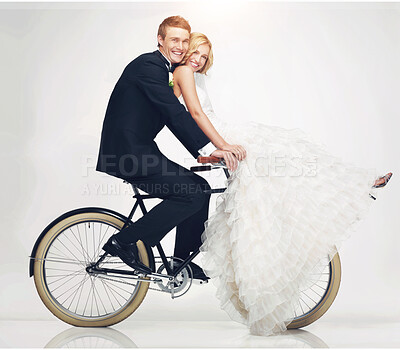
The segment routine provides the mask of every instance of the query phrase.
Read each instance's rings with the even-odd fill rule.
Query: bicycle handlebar
[[[211,163],[211,165],[195,166],[190,168],[190,170],[196,172],[205,171],[209,171],[213,169],[220,168],[224,169],[224,172],[227,168],[224,159],[218,157],[211,156],[207,157],[198,157],[196,162],[204,164],[207,163]]]
[[[199,156],[197,159],[197,162],[200,163],[219,163],[223,158],[214,157],[214,156],[203,157]]]

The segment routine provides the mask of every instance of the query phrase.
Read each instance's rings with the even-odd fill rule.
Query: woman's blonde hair
[[[210,49],[207,60],[205,64],[198,72],[199,73],[206,74],[207,72],[211,67],[213,63],[213,58],[212,45],[210,41],[207,37],[207,36],[201,33],[195,32],[194,32],[190,34],[190,38],[189,47],[187,52],[184,58],[181,63],[181,65],[184,65],[192,54],[197,50],[200,45],[207,44],[210,48]]]

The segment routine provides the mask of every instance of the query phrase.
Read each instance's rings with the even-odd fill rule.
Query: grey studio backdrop
[[[33,280],[28,278],[28,257],[37,237],[47,224],[62,213],[75,208],[89,206],[107,207],[127,215],[133,203],[130,188],[118,179],[94,171],[103,119],[110,94],[124,67],[139,54],[155,50],[157,26],[167,16],[180,14],[189,20],[193,31],[205,32],[213,42],[215,61],[207,82],[214,109],[220,118],[234,122],[251,120],[287,128],[300,128],[325,144],[330,152],[361,167],[377,169],[380,175],[393,170],[394,175],[388,188],[383,189],[366,219],[345,243],[341,252],[343,275],[338,297],[324,319],[375,319],[379,322],[400,320],[399,237],[399,116],[398,101],[400,74],[400,5],[395,3],[316,3],[206,2],[136,3],[0,3],[1,73],[1,224],[0,319],[50,320],[54,318],[41,302],[35,290]],[[214,284],[204,286],[195,286],[183,297],[172,301],[167,294],[150,291],[143,303],[130,320],[230,320],[219,307]],[[196,163],[168,130],[164,129],[156,139],[161,150],[174,161],[188,167]],[[220,173],[206,176],[213,186],[223,185],[224,180]],[[172,253],[174,232],[162,241],[168,253]],[[210,207],[215,209],[215,196]]]

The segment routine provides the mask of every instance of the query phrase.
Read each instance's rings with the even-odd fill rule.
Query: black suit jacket
[[[199,155],[198,150],[206,145],[210,141],[176,97],[173,92],[173,88],[169,87],[169,72],[166,66],[167,61],[158,50],[151,53],[142,54],[126,66],[111,95],[106,112],[101,137],[100,147],[96,169],[98,171],[122,178],[143,176],[151,174],[152,170],[147,165],[155,161],[151,158],[160,153],[154,139],[165,124],[195,158]]]

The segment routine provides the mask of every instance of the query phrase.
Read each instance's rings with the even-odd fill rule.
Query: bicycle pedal
[[[194,279],[192,281],[193,284],[200,285],[207,284],[208,282],[208,280],[204,280]]]

